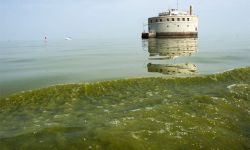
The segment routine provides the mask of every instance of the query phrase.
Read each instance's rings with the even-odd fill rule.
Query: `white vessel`
[[[175,38],[182,37],[180,38],[187,37],[198,37],[198,16],[197,16],[193,13],[193,9],[191,5],[188,11],[180,11],[176,9],[171,9],[166,12],[159,13],[158,17],[154,17],[148,18],[148,33],[142,33],[142,38],[155,38],[162,37],[171,38]]]
[[[73,39],[70,37],[66,37],[65,40],[71,41]]]

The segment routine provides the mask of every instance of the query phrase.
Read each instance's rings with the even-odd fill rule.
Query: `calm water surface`
[[[0,98],[0,146],[2,150],[17,149],[66,149],[126,150],[211,149],[250,149],[250,64],[249,60],[250,43],[248,38],[236,37],[228,37],[224,39],[214,38],[202,39],[158,39],[142,40],[138,39],[118,40],[86,40],[35,42],[0,42],[0,80],[1,96],[18,93],[4,98]],[[24,92],[19,91],[32,90]]]
[[[42,41],[4,42],[0,42],[0,95],[2,96],[26,90],[58,84],[88,82],[138,77],[161,76],[195,75],[206,74],[221,72],[230,69],[249,65],[250,52],[250,38],[236,37],[228,38],[224,39],[220,38],[180,39],[154,39],[150,40],[132,39],[116,39],[94,40],[50,41],[46,42]]]

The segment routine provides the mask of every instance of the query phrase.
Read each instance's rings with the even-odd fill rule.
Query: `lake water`
[[[22,91],[49,86],[56,84],[77,83],[119,79],[140,77],[198,75],[222,72],[237,67],[249,66],[250,50],[250,37],[239,37],[235,36],[225,39],[219,38],[181,39],[154,39],[150,40],[132,39],[116,39],[94,40],[50,41],[46,42],[42,41],[4,42],[0,42],[0,95],[3,96]],[[167,73],[163,71],[164,75],[159,73],[162,67],[166,69],[176,67],[183,67],[187,70],[190,66],[185,66],[186,63],[197,66],[194,73]],[[158,56],[150,57],[156,53],[164,56],[156,57]],[[159,63],[165,65],[160,67]],[[149,67],[149,63],[154,64]],[[170,72],[175,70],[170,69]],[[182,72],[186,70],[181,69]],[[179,56],[177,59],[175,56]]]
[[[0,86],[1,90],[0,107],[0,146],[2,150],[17,149],[68,149],[135,150],[194,149],[250,149],[250,61],[250,42],[249,38],[237,37],[218,38],[180,39],[152,39],[148,40],[132,39],[89,40],[20,42],[0,42]]]

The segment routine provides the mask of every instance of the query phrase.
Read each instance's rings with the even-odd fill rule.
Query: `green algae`
[[[218,149],[250,149],[250,81],[250,67],[246,67],[229,71],[219,74],[205,76],[181,78],[148,78],[121,80],[103,82],[91,84],[81,84],[59,85],[37,90],[20,93],[4,98],[0,99],[0,143],[1,149],[45,149],[113,149],[117,150],[132,149]]]

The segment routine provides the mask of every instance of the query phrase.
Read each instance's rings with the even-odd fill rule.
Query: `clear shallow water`
[[[156,150],[163,149],[250,149],[250,85],[250,68],[249,68],[238,69],[220,74],[202,77],[182,78],[153,78],[122,80],[90,84],[76,84],[56,86],[15,95],[9,97],[1,100],[0,107],[0,141],[1,149],[49,149],[104,149],[108,150],[113,149],[117,150],[134,149],[152,149]]]
[[[196,39],[196,43],[193,39],[181,39],[177,40],[173,39],[166,40],[162,39],[156,40],[127,39],[84,40],[60,41],[49,41],[45,43],[42,41],[24,42],[0,42],[0,95],[3,96],[22,91],[58,84],[88,82],[139,77],[161,76],[194,75],[222,72],[229,69],[245,66],[249,66],[250,50],[249,38],[243,37],[229,37],[225,39],[212,37],[214,38],[204,38]],[[153,53],[158,52],[165,52],[165,59],[160,58],[150,57],[149,52]],[[191,65],[195,65],[196,68],[191,75],[187,70],[194,69]],[[160,73],[161,69],[170,70],[171,74],[164,71],[164,75]],[[184,68],[179,71],[170,68],[180,68]],[[173,53],[179,58],[173,57]],[[149,63],[154,64],[149,67]],[[160,66],[161,63],[165,66]]]

